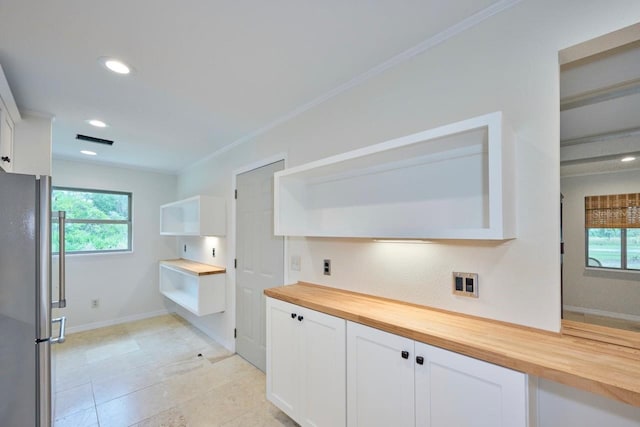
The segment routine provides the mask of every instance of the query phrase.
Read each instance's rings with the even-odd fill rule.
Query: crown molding
[[[189,169],[204,163],[242,144],[255,138],[342,93],[346,92],[383,73],[423,53],[457,35],[508,9],[522,1],[523,0],[501,0],[466,18],[454,25],[434,35],[415,46],[406,50],[375,66],[369,70],[336,87],[328,92],[296,108],[288,113],[224,146],[208,155],[180,169],[180,173],[184,173]]]

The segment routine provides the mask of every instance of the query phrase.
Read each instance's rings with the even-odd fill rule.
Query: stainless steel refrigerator
[[[65,318],[52,319],[52,307],[65,308],[64,257],[64,212],[59,214],[60,243],[59,294],[56,302],[52,302],[52,285],[51,270],[52,258],[51,239],[52,217],[58,217],[51,212],[51,178],[47,176],[36,176],[4,173],[0,171],[0,425],[4,427],[50,427],[53,419],[52,389],[51,345],[64,342]],[[56,337],[52,337],[53,328],[59,331]]]

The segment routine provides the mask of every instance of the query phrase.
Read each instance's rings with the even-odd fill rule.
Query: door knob
[[[296,318],[300,321],[301,321],[305,318],[301,315],[300,315]]]
[[[2,156],[0,159],[4,162],[10,163],[11,161],[10,157],[6,156]]]
[[[295,319],[297,315],[295,314],[297,313],[291,313],[291,318],[294,319]]]
[[[420,356],[417,356],[416,359],[416,363],[420,365],[423,365],[424,363],[424,357]]]
[[[409,352],[407,351],[403,351],[402,350],[401,355],[403,359],[408,359],[409,357]]]

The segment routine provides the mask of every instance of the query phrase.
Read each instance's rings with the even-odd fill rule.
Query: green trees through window
[[[635,270],[640,270],[640,228],[589,228],[586,233],[587,251],[587,266],[618,269]]]
[[[52,211],[66,211],[65,244],[67,253],[127,251],[131,250],[131,215],[132,197],[131,193],[111,192],[70,188],[54,187],[52,194]],[[58,242],[59,230],[56,223],[52,230],[52,248],[54,252],[59,252]]]

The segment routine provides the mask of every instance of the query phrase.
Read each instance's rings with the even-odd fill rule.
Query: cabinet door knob
[[[417,356],[416,359],[416,363],[420,365],[423,365],[424,363],[424,357],[420,356]]]
[[[407,351],[403,351],[402,350],[401,355],[403,359],[408,359],[409,357],[409,352]]]
[[[295,313],[291,313],[291,318],[294,319],[296,318],[297,314]]]
[[[301,321],[305,318],[301,315],[300,315],[296,318],[300,321]]]
[[[11,161],[10,157],[6,156],[2,156],[1,159],[4,162],[10,163]]]

